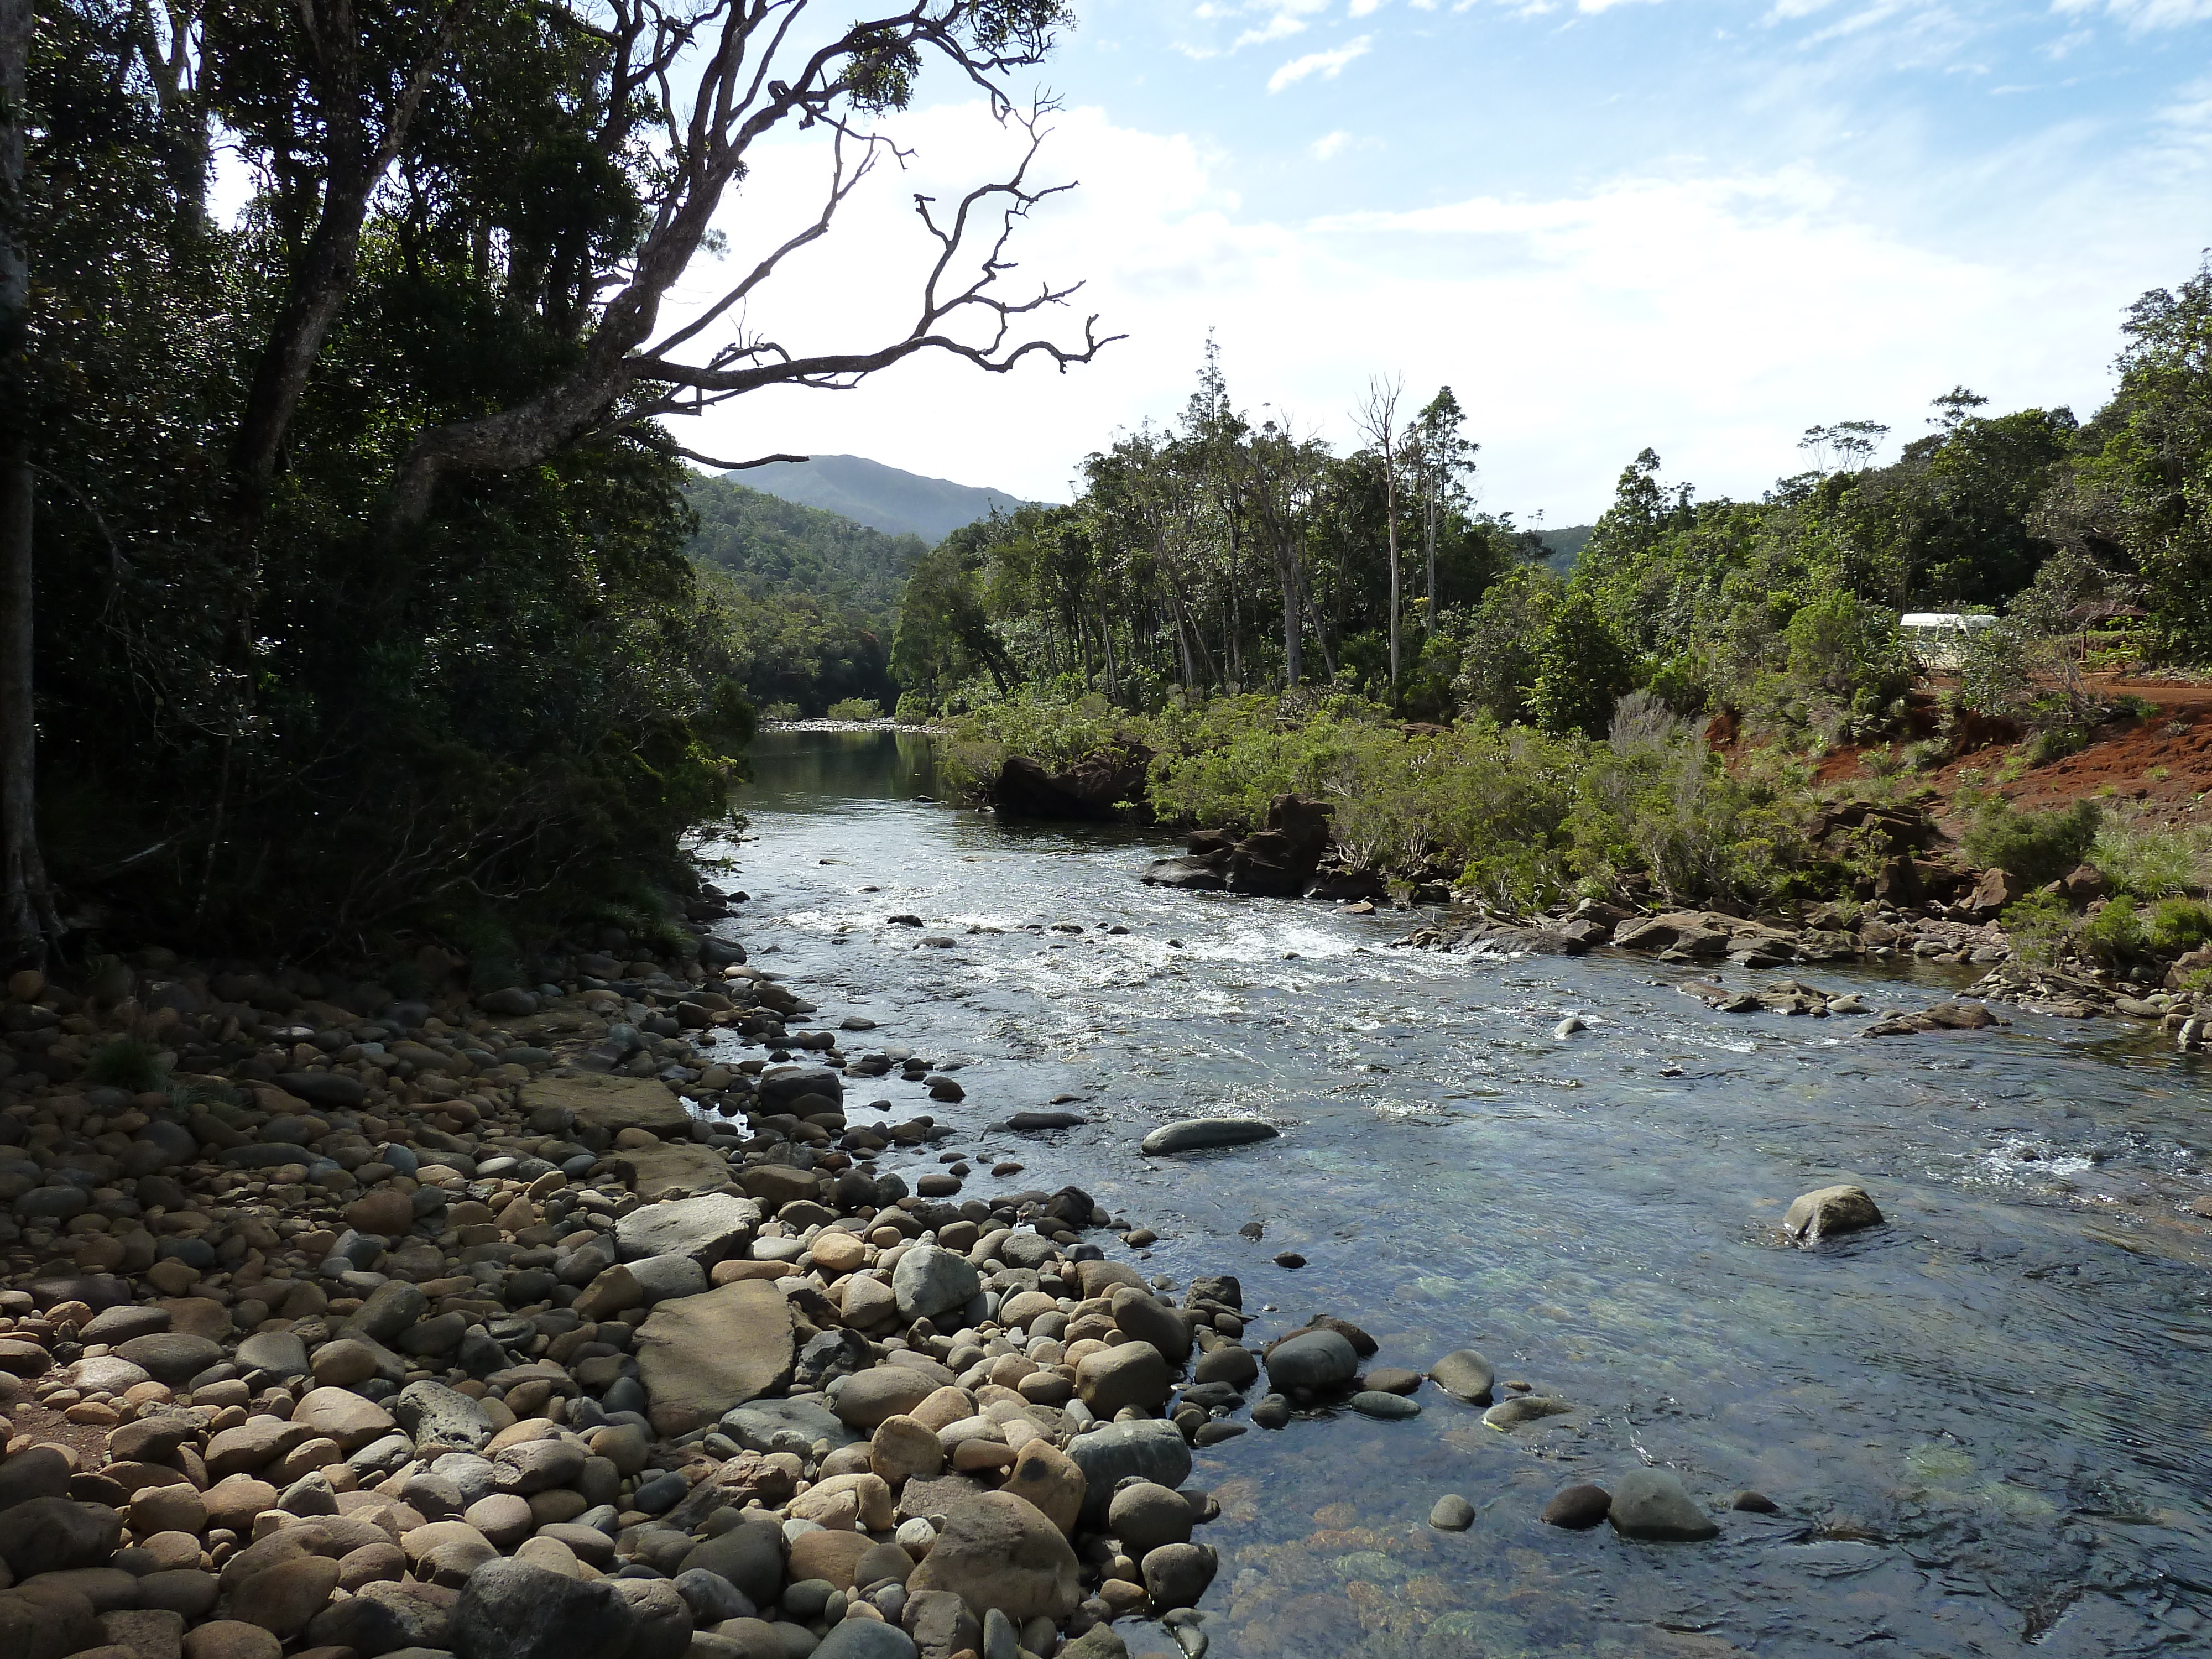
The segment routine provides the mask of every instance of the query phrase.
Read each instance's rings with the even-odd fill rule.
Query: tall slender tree
[[[1379,459],[1384,477],[1389,583],[1388,631],[1389,677],[1394,693],[1401,679],[1401,590],[1397,501],[1398,442],[1398,410],[1404,393],[1402,376],[1370,378],[1368,392],[1356,418],[1359,432]]]

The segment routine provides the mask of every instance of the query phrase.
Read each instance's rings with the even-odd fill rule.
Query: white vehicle
[[[1999,619],[1993,614],[1953,612],[1902,613],[1899,623],[1900,635],[1919,660],[1926,668],[1954,670],[1962,665],[1967,641],[1973,632],[1995,626]]]

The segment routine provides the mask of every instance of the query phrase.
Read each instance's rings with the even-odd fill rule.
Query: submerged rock
[[[1669,1470],[1645,1468],[1632,1471],[1616,1480],[1609,1507],[1609,1520],[1623,1537],[1656,1541],[1701,1541],[1716,1536],[1720,1529]]]

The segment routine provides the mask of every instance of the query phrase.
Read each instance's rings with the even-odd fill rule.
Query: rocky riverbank
[[[297,972],[214,971],[155,951],[69,986],[21,973],[5,987],[6,1074],[0,1077],[0,1652],[36,1659],[97,1651],[103,1659],[681,1659],[1109,1657],[1147,1620],[1194,1659],[1208,1641],[1194,1607],[1217,1569],[1200,1530],[1218,1507],[1189,1483],[1194,1450],[1340,1407],[1379,1419],[1418,1416],[1425,1387],[1479,1407],[1501,1432],[1574,1409],[1514,1382],[1493,1405],[1488,1364],[1465,1352],[1421,1371],[1366,1365],[1376,1345],[1353,1324],[1319,1316],[1258,1346],[1234,1277],[1200,1277],[1182,1288],[1118,1259],[1151,1237],[1076,1188],[1019,1190],[1012,1161],[977,1174],[949,1124],[847,1099],[850,1080],[897,1074],[941,1102],[962,1098],[957,1078],[903,1047],[847,1053],[871,1023],[821,1012],[726,940],[704,937],[685,957],[629,960],[585,950],[538,961],[542,983],[465,994],[458,962],[425,953],[428,994]],[[1656,1508],[1632,1492],[1612,1520],[1628,1536],[1710,1536],[1678,1486]]]

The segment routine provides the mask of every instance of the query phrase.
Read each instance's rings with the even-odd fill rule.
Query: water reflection
[[[1415,1366],[1464,1345],[1577,1411],[1506,1437],[1431,1389],[1409,1423],[1330,1415],[1201,1451],[1196,1480],[1220,1496],[1222,1571],[1203,1608],[1214,1655],[1930,1654],[2212,1652],[2205,1283],[2206,1094],[2199,1066],[2130,1030],[2022,1015],[2010,1029],[1869,1042],[1846,1021],[1719,1014],[1675,992],[1670,969],[1624,958],[1486,963],[1390,949],[1406,919],[1142,888],[1134,875],[1167,838],[1136,830],[1003,832],[985,816],[912,801],[933,791],[924,740],[887,733],[771,733],[741,802],[759,839],[737,849],[757,959],[808,983],[828,1024],[856,1012],[881,1022],[874,1038],[959,1064],[968,1101],[946,1109],[893,1077],[857,1093],[958,1125],[950,1149],[1025,1164],[1014,1187],[1074,1180],[1161,1236],[1148,1273],[1237,1272],[1260,1340],[1322,1310],[1357,1321],[1382,1343],[1376,1363]],[[1543,1528],[1534,1517],[1559,1486],[1662,1462],[1717,1508],[1741,1487],[1771,1494],[1781,1515],[1727,1514],[1714,1543],[1663,1547]],[[1838,1179],[1867,1184],[1891,1224],[1819,1253],[1782,1248],[1777,1224],[1795,1194]],[[1267,1146],[1148,1164],[1134,1142],[1159,1119],[1225,1106],[1265,1113],[1286,1131]],[[1814,982],[1849,981],[1878,1008],[1928,1002],[1958,982],[1942,969],[1810,970]],[[984,1126],[1067,1094],[1097,1121],[1051,1137],[1017,1137]],[[1429,1506],[1456,1490],[1478,1512],[1465,1534],[1427,1529]],[[1157,1626],[1130,1629],[1133,1652],[1173,1650]],[[1569,1042],[1549,1034],[1569,1008],[1592,1023]],[[884,922],[916,914],[946,950]]]

